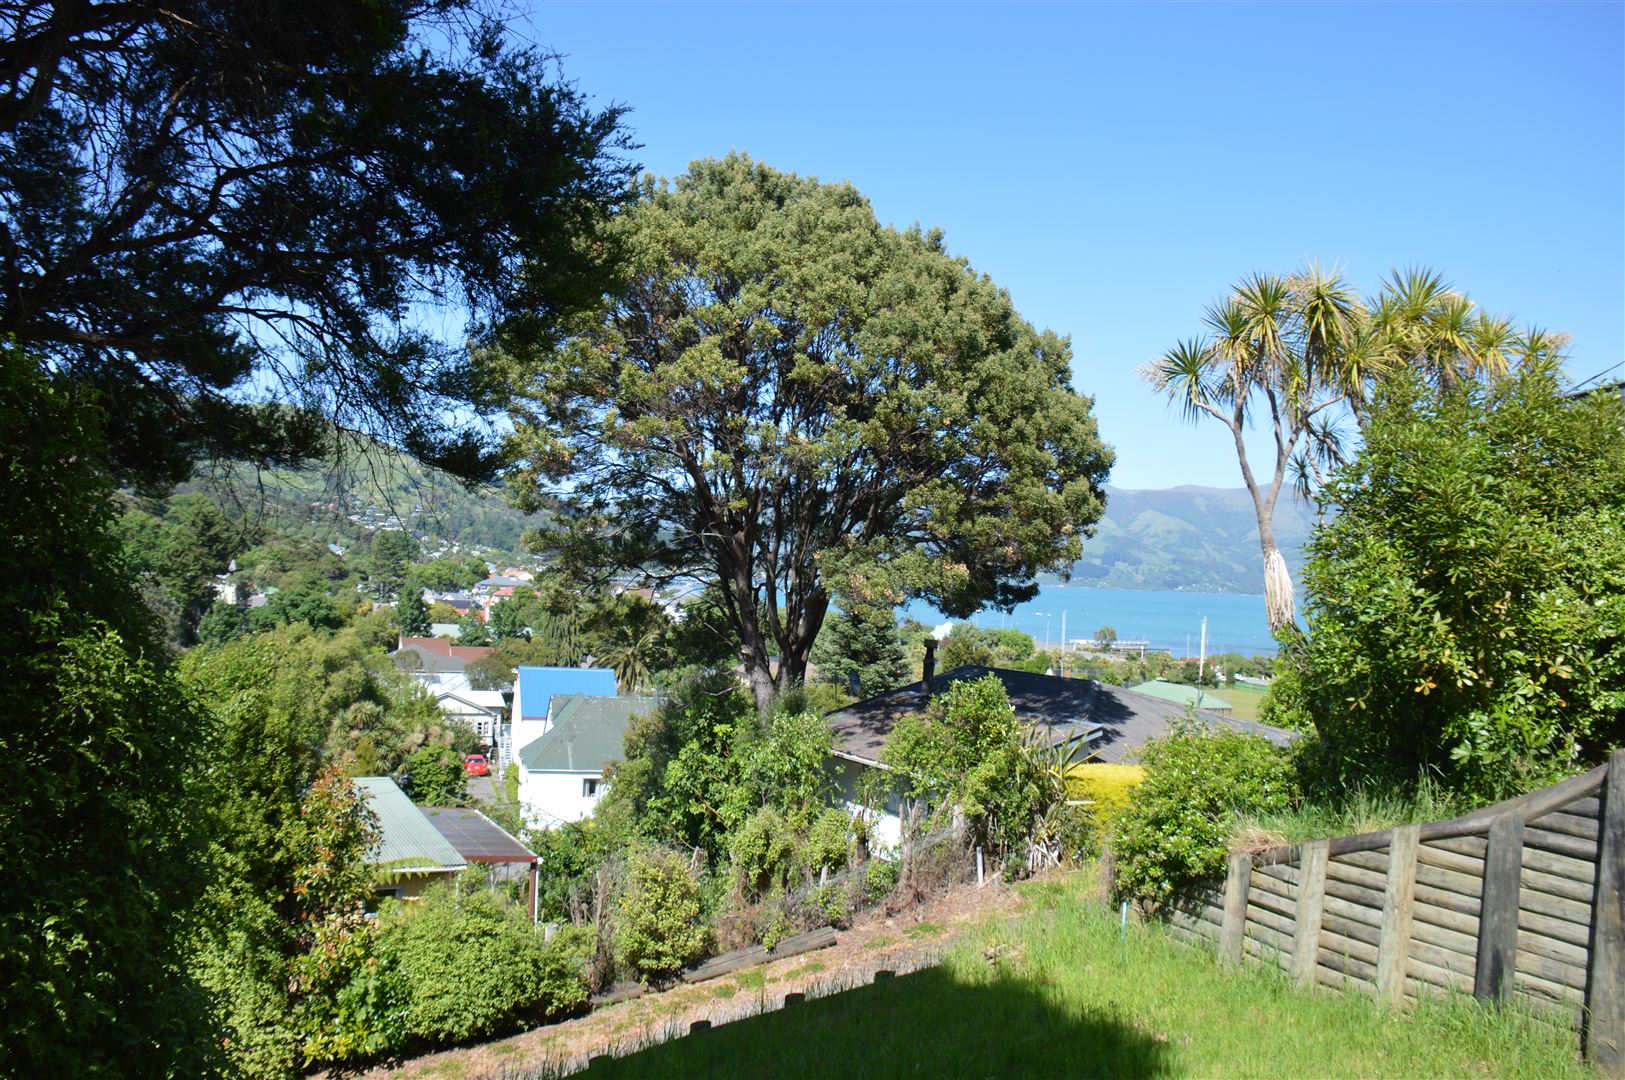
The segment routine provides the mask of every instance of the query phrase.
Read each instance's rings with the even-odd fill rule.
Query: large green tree
[[[1071,389],[1069,343],[1020,319],[1007,294],[946,251],[941,232],[883,228],[864,197],[849,184],[824,184],[734,156],[698,162],[672,184],[646,179],[638,201],[616,219],[612,237],[628,255],[628,270],[610,299],[555,347],[515,332],[505,354],[517,383],[514,486],[523,504],[553,506],[560,522],[551,539],[568,563],[637,568],[656,578],[688,574],[718,584],[757,706],[765,713],[777,689],[800,682],[833,594],[875,604],[917,595],[961,616],[987,604],[1006,608],[1035,594],[1038,571],[1069,567],[1100,514],[1111,454],[1098,438],[1090,400]]]
[[[1310,543],[1306,576],[1308,637],[1288,650],[1273,693],[1278,714],[1314,726],[1324,750],[1325,780],[1336,785],[1368,778],[1409,782],[1423,771],[1486,798],[1529,787],[1599,759],[1625,738],[1625,421],[1617,394],[1569,398],[1551,363],[1530,360],[1493,386],[1461,379],[1443,387],[1415,376],[1395,382],[1375,399],[1361,453],[1323,492],[1327,518]]]
[[[106,392],[109,457],[123,475],[165,483],[184,478],[197,458],[239,457],[256,463],[294,462],[332,447],[328,421],[363,430],[467,478],[491,472],[495,448],[477,420],[490,398],[467,362],[466,333],[484,319],[515,316],[544,336],[557,316],[599,293],[604,250],[589,239],[604,209],[620,199],[629,176],[617,108],[594,113],[539,49],[516,47],[482,0],[254,0],[136,0],[115,3],[0,1],[0,288],[0,328],[44,362]],[[437,338],[404,312],[435,303],[473,312],[474,323]]]
[[[865,606],[838,612],[827,622],[811,654],[819,680],[856,693],[857,697],[868,697],[897,687],[908,681],[908,657],[893,611],[888,607]]]
[[[0,970],[5,971],[4,1009],[0,1013],[0,1074],[9,1076],[196,1075],[208,1072],[207,1049],[212,1040],[201,995],[177,946],[188,910],[206,882],[195,790],[189,782],[206,729],[200,708],[163,669],[164,650],[135,591],[112,529],[112,485],[103,468],[97,412],[70,382],[42,376],[36,361],[0,343],[0,470],[8,495],[5,527],[0,529],[0,670],[10,701],[0,712],[0,755],[12,779],[0,791]]]

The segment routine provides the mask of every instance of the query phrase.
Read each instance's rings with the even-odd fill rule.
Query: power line
[[[1625,366],[1625,361],[1620,361],[1606,368],[1587,379],[1577,384],[1572,389],[1579,390],[1619,367]]]

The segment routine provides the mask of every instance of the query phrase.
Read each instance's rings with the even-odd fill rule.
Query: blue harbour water
[[[1111,625],[1120,640],[1148,640],[1152,649],[1167,649],[1178,655],[1196,655],[1200,645],[1202,617],[1208,617],[1208,655],[1233,651],[1246,655],[1275,653],[1276,643],[1268,631],[1263,596],[1056,586],[1047,586],[1031,601],[1017,606],[1011,613],[984,611],[966,621],[985,628],[1015,628],[1030,634],[1042,646],[1047,639],[1052,647],[1059,647],[1064,614],[1067,639],[1091,639],[1098,628]],[[901,607],[900,614],[934,626],[951,620],[922,600]]]

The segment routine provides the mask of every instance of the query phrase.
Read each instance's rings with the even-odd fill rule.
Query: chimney
[[[923,695],[927,700],[931,696],[933,687],[933,679],[935,672],[935,651],[938,643],[935,639],[928,637],[924,642],[924,654],[922,688]]]

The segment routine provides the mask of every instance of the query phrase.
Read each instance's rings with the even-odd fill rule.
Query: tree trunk
[[[769,714],[776,692],[776,685],[770,668],[771,658],[747,648],[744,656],[745,678],[760,717],[765,717]]]
[[[1274,539],[1272,521],[1261,511],[1259,520],[1261,548],[1264,562],[1264,581],[1267,623],[1272,634],[1295,622],[1294,587],[1287,564]]]

